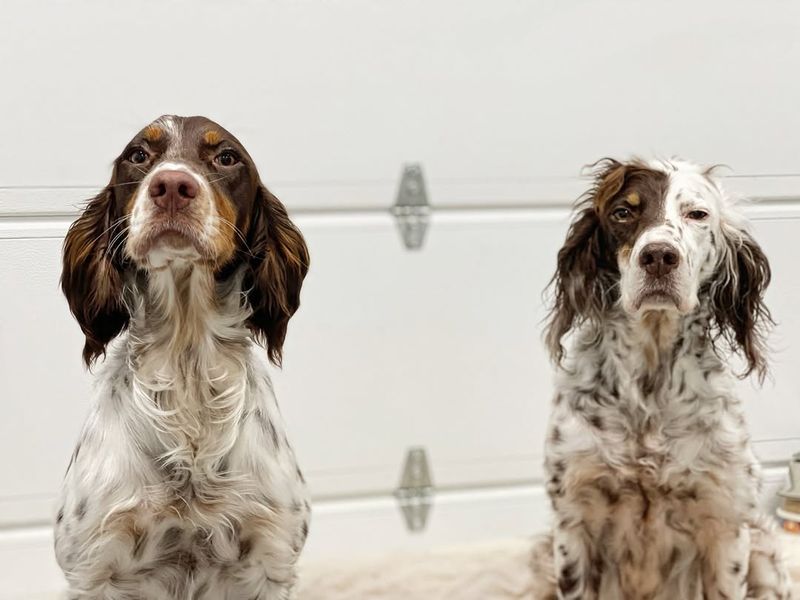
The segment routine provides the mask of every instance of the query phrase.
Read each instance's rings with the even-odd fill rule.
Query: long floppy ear
[[[266,346],[270,360],[277,365],[281,365],[283,345],[289,320],[299,307],[301,287],[309,266],[309,253],[302,235],[290,220],[283,204],[262,185],[260,184],[249,233],[250,261],[251,272],[248,281],[248,300],[253,312],[249,319],[249,325],[260,342]]]
[[[61,286],[72,313],[78,322],[85,336],[85,343],[82,355],[87,366],[105,352],[106,345],[128,325],[129,315],[123,304],[123,287],[121,273],[112,256],[109,248],[115,229],[112,214],[113,192],[109,186],[88,203],[82,214],[69,228],[63,245],[63,266],[61,278]]]
[[[558,253],[556,271],[549,285],[554,289],[553,303],[548,318],[546,333],[546,344],[554,361],[560,362],[564,355],[564,348],[561,342],[563,337],[576,325],[587,319],[597,318],[609,304],[601,272],[601,233],[599,221],[594,206],[587,206],[580,211],[570,227],[564,244]]]
[[[565,242],[558,254],[556,271],[548,286],[554,291],[546,329],[545,340],[552,359],[559,364],[564,357],[563,337],[574,327],[586,320],[597,320],[614,302],[615,276],[619,273],[616,264],[608,258],[598,212],[624,185],[627,169],[626,165],[612,159],[604,159],[591,166],[595,172],[594,184],[578,207],[577,214],[568,231]]]
[[[755,370],[762,382],[768,368],[766,356],[766,334],[774,322],[770,312],[764,302],[764,294],[771,278],[771,269],[767,258],[761,248],[746,231],[723,225],[725,251],[710,289],[712,312],[720,333],[734,351],[742,354],[748,366],[742,377],[746,377]]]

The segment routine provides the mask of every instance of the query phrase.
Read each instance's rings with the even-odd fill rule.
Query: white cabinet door
[[[437,484],[445,486],[498,483],[530,478],[537,467],[538,447],[548,411],[550,370],[539,339],[538,322],[542,319],[541,292],[548,279],[552,254],[563,234],[563,213],[512,212],[439,214],[434,218],[424,251],[408,252],[402,246],[389,216],[300,219],[311,246],[313,266],[303,298],[302,309],[291,326],[284,372],[276,374],[277,386],[301,449],[301,459],[308,448],[321,494],[388,491],[397,484],[406,448],[416,445],[426,446],[432,456]]]
[[[800,205],[795,204],[778,208],[772,212],[755,210],[754,234],[769,258],[773,273],[772,283],[767,294],[767,301],[776,323],[769,340],[771,367],[770,376],[760,388],[753,379],[740,383],[740,393],[746,399],[750,426],[759,456],[763,461],[784,461],[794,452],[800,451],[800,359],[800,316],[797,309],[800,304],[800,269],[798,269],[796,243],[800,229]]]
[[[59,289],[61,231],[21,231],[0,223],[0,401],[4,418],[0,419],[0,524],[40,522],[51,519],[53,500],[70,457],[87,405],[87,380],[79,362],[82,334],[70,315]]]

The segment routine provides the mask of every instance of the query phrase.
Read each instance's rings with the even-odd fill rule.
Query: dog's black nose
[[[198,194],[198,185],[194,178],[186,172],[175,170],[164,170],[154,176],[148,190],[150,197],[159,208],[173,212],[185,208]]]
[[[680,255],[675,247],[666,243],[650,243],[645,246],[640,253],[639,258],[639,264],[648,274],[657,278],[665,275],[673,271],[680,264]]]

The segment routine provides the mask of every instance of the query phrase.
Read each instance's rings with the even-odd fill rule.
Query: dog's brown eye
[[[631,218],[633,214],[628,208],[624,207],[619,207],[612,212],[612,216],[615,220],[620,222],[625,221]]]
[[[226,150],[217,155],[215,160],[222,166],[228,167],[232,166],[238,162],[238,158],[233,151]]]
[[[708,217],[708,212],[700,209],[696,209],[691,211],[686,215],[688,219],[693,220],[703,220]]]
[[[128,159],[135,164],[140,164],[145,162],[148,158],[148,154],[144,150],[140,148],[136,148],[130,152]]]

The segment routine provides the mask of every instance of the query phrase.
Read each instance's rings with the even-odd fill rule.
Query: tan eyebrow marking
[[[632,206],[638,206],[640,203],[640,198],[637,192],[631,192],[627,197],[627,202]]]
[[[221,137],[218,131],[214,130],[209,130],[204,133],[203,138],[204,142],[209,145],[216,145],[220,143]]]
[[[161,139],[164,132],[159,126],[153,125],[149,125],[144,132],[144,137],[147,141],[151,142],[155,142]]]

